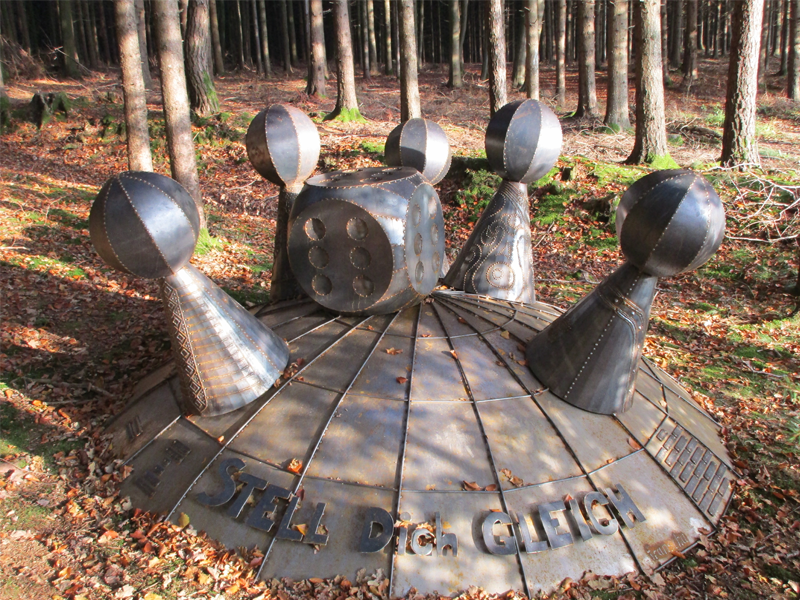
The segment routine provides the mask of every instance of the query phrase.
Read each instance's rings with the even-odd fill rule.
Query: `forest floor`
[[[26,105],[34,92],[65,92],[72,102],[70,111],[39,129],[23,121],[0,137],[0,492],[0,598],[142,599],[193,598],[376,598],[365,581],[257,582],[253,576],[259,556],[243,558],[203,537],[135,510],[117,492],[127,469],[109,456],[103,425],[125,405],[140,378],[170,360],[170,347],[155,283],[113,272],[94,254],[87,227],[91,202],[105,179],[127,168],[119,74],[108,71],[79,82],[47,79],[11,81],[6,90],[17,108]],[[718,189],[728,212],[728,236],[718,254],[698,271],[660,281],[644,353],[680,381],[725,428],[726,443],[741,472],[732,504],[717,533],[649,580],[637,578],[565,581],[555,598],[797,598],[800,594],[800,319],[796,294],[798,248],[793,238],[800,230],[800,106],[784,100],[777,77],[760,96],[757,125],[763,166],[738,172],[718,168],[726,63],[701,60],[701,83],[687,93],[676,86],[667,89],[670,152],[679,165],[701,171]],[[195,123],[194,131],[210,237],[199,246],[192,262],[248,307],[268,301],[277,189],[257,175],[247,162],[243,136],[252,117],[270,102],[289,102],[317,118],[332,110],[334,101],[308,99],[301,74],[266,81],[248,72],[218,79],[223,113]],[[551,184],[531,191],[532,219],[538,298],[565,308],[581,297],[621,262],[609,206],[648,169],[620,165],[633,146],[633,132],[606,132],[599,120],[573,121],[562,107],[553,107],[562,119],[565,145]],[[357,82],[365,122],[317,122],[322,140],[320,171],[381,165],[384,138],[400,119],[397,80],[383,76]],[[470,68],[463,90],[449,91],[443,71],[423,69],[420,79],[424,115],[444,127],[456,156],[481,158],[488,115],[488,85]],[[499,180],[476,161],[462,161],[440,185],[451,256],[460,248]],[[157,171],[168,174],[163,118],[157,92],[150,93],[152,147]],[[553,71],[543,72],[544,100],[552,105]],[[575,71],[571,71],[567,107],[576,105]],[[488,598],[479,588],[469,588],[463,597]],[[605,91],[604,73],[598,73],[598,90]]]

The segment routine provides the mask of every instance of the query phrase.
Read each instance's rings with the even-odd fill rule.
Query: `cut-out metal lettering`
[[[421,556],[429,556],[432,552],[432,544],[430,543],[423,544],[422,541],[426,539],[428,542],[432,541],[432,535],[430,531],[424,527],[420,527],[411,532],[411,548],[414,553]]]
[[[277,539],[283,539],[298,542],[302,541],[303,535],[299,530],[291,529],[290,524],[295,511],[300,500],[298,496],[293,496],[289,502],[288,506],[280,523],[276,536]]]
[[[140,415],[136,415],[133,419],[126,424],[126,430],[128,437],[129,441],[133,441],[143,433],[143,428],[141,419]]]
[[[291,492],[284,488],[271,484],[269,484],[257,504],[252,511],[246,521],[246,525],[262,530],[266,532],[270,531],[274,524],[274,519],[267,517],[266,514],[273,514],[277,508],[276,499],[284,499],[288,500],[291,496]]]
[[[632,500],[621,484],[616,484],[617,494],[614,493],[612,489],[606,489],[606,494],[623,521],[626,527],[630,528],[634,526],[634,520],[638,522],[643,522],[646,520],[644,516]],[[634,519],[629,516],[633,515]]]
[[[233,504],[228,508],[227,515],[234,519],[238,517],[255,489],[262,490],[266,488],[267,482],[264,480],[246,473],[242,473],[239,477],[239,481],[245,483],[245,485],[236,498]]]
[[[533,541],[531,535],[527,522],[524,516],[522,516],[517,519],[518,528],[522,539],[522,548],[527,553],[536,553],[548,550],[547,542],[544,540]]]
[[[608,520],[608,524],[604,525],[597,517],[593,509],[595,504],[606,506],[609,502],[604,495],[598,492],[591,492],[585,496],[583,501],[585,510],[589,518],[591,525],[598,534],[605,535],[612,535],[617,531],[619,524],[612,515]]]
[[[321,525],[321,521],[327,504],[323,502],[319,502],[316,506],[314,514],[311,519],[308,532],[304,539],[305,543],[323,546],[327,544],[329,537],[328,533],[319,533],[318,530]]]
[[[511,555],[517,553],[517,547],[516,538],[512,535],[496,535],[494,532],[494,526],[499,523],[504,526],[510,526],[513,524],[510,516],[502,512],[491,512],[486,515],[483,521],[482,527],[483,539],[486,546],[490,553],[497,555]]]
[[[209,496],[206,492],[199,493],[196,498],[199,503],[208,507],[213,507],[222,506],[232,499],[235,494],[236,488],[236,483],[233,478],[231,471],[238,472],[242,470],[245,466],[245,462],[238,458],[230,458],[220,462],[218,472],[223,482],[223,487],[218,493],[213,496]]]
[[[435,512],[435,517],[436,541],[437,552],[439,556],[444,556],[445,548],[450,548],[451,554],[455,558],[458,553],[458,545],[457,536],[453,533],[443,533],[442,522],[441,517],[439,512]]]
[[[550,547],[554,549],[573,544],[573,539],[570,532],[558,533],[558,528],[560,524],[558,518],[553,518],[551,514],[566,511],[566,507],[563,501],[557,501],[541,505],[538,508],[543,528],[547,537]]]
[[[587,541],[593,537],[590,527],[587,524],[582,514],[578,503],[576,499],[570,498],[568,502],[569,508],[568,514],[578,530],[582,540]]]
[[[383,509],[378,507],[371,507],[367,509],[361,535],[359,547],[359,551],[363,553],[373,553],[382,550],[389,542],[392,537],[394,529],[394,521],[390,513]],[[375,530],[376,535],[373,535],[373,530]],[[380,532],[376,531],[380,528]]]

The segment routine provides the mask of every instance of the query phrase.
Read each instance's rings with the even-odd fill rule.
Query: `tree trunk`
[[[414,0],[401,0],[399,4],[400,11],[399,28],[401,63],[400,67],[401,91],[401,123],[405,123],[409,119],[422,117],[418,83],[417,51],[414,6]]]
[[[417,46],[417,55],[418,67],[422,67],[425,63],[423,49],[425,18],[425,14],[424,9],[425,5],[422,0],[415,0],[411,3],[415,6],[419,8],[419,12],[418,27],[419,35],[415,35]]]
[[[486,5],[486,19],[488,34],[489,75],[490,95],[490,115],[493,115],[508,102],[507,98],[506,71],[506,50],[503,7],[502,0],[487,0]]]
[[[454,89],[462,88],[463,84],[462,75],[461,36],[460,0],[450,0],[450,48],[449,77],[448,86]]]
[[[235,0],[235,12],[236,16],[235,33],[237,38],[238,64],[240,69],[243,69],[245,65],[244,36],[241,5],[240,4],[240,0]]]
[[[565,105],[566,82],[566,0],[557,0],[556,27],[556,105],[561,106]]]
[[[100,63],[99,55],[100,54],[95,14],[95,4],[89,1],[86,6],[87,21],[86,30],[87,30],[88,44],[90,60],[94,68],[98,67]],[[27,31],[27,19],[23,23],[24,30]],[[102,5],[97,5],[101,7]]]
[[[579,89],[578,105],[575,115],[577,117],[595,117],[598,113],[598,108],[596,92],[595,64],[596,60],[595,47],[595,0],[582,0],[578,5],[578,18],[580,30],[578,39]]]
[[[292,66],[296,65],[298,61],[297,45],[294,7],[295,1],[287,1],[286,5],[287,9],[287,28],[289,36],[290,57],[291,57]]]
[[[180,20],[181,34],[182,38],[185,37],[186,30],[188,18],[188,0],[177,0]]]
[[[225,72],[219,28],[219,22],[217,12],[217,7],[216,0],[210,0],[209,4],[210,24],[211,32],[212,52],[215,72],[218,76],[223,75]]]
[[[265,78],[272,78],[272,73],[271,60],[269,52],[268,35],[266,21],[266,5],[265,0],[259,0],[258,4],[259,12],[259,18],[261,47],[260,52],[261,52],[264,69],[264,74]],[[323,68],[324,66],[324,52],[323,54]]]
[[[250,10],[248,6],[250,0],[241,0],[240,5],[240,10],[243,47],[244,64],[248,66],[253,66],[253,55],[251,41]]]
[[[73,22],[72,7],[72,0],[58,0],[61,33],[63,52],[65,74],[69,77],[77,79],[81,77],[77,52]]]
[[[789,98],[796,101],[800,101],[800,0],[790,0],[791,4],[790,11],[789,42],[788,73],[788,85],[787,94]]]
[[[698,31],[697,27],[698,9],[698,0],[686,0],[686,17],[685,40],[683,71],[684,72],[683,87],[688,90],[697,78],[698,74],[697,64],[698,44]]]
[[[627,160],[627,164],[654,163],[663,163],[669,161],[666,137],[664,93],[662,71],[660,12],[659,0],[637,0],[634,5],[634,20],[635,46],[637,50],[636,71],[636,136],[633,151]]]
[[[166,125],[167,143],[172,177],[180,183],[194,199],[201,217],[201,227],[206,227],[191,129],[190,110],[184,67],[183,49],[180,32],[180,22],[177,3],[172,0],[152,0],[154,15],[154,21],[161,77],[161,85]]]
[[[98,7],[100,24],[100,28],[98,32],[101,43],[105,63],[109,66],[112,62],[112,56],[111,43],[109,39],[109,31],[106,22],[106,16],[105,3],[99,3]]]
[[[512,89],[520,89],[524,87],[525,79],[525,72],[527,49],[525,18],[525,10],[515,11],[515,14],[510,23],[510,31],[515,32],[514,45],[514,57],[512,71]]]
[[[144,0],[135,0],[135,9],[138,40],[138,46],[140,54],[140,68],[142,72],[142,76],[145,87],[148,90],[152,89],[153,83],[149,65],[149,59],[147,49],[147,34],[146,17]]]
[[[742,0],[734,3],[732,23],[732,40],[726,99],[721,161],[724,166],[729,166],[759,163],[759,158],[755,133],[756,103],[760,42],[764,0]]]
[[[279,2],[281,26],[281,32],[282,52],[285,72],[288,76],[292,74],[292,69],[290,43],[287,7],[287,0],[280,0]]]
[[[5,122],[4,120],[8,118],[6,113],[9,109],[9,102],[4,87],[3,70],[1,65],[3,64],[2,55],[3,44],[0,42],[0,132],[2,132]],[[0,35],[2,35],[2,24],[3,20],[2,15],[3,12],[0,8]]]
[[[80,57],[86,66],[93,67],[89,59],[85,26],[85,20],[84,16],[85,8],[85,4],[83,0],[74,0],[74,13],[76,25],[75,31],[79,57]]]
[[[394,53],[393,55],[392,44],[393,31],[391,17],[391,0],[384,0],[384,19],[385,31],[384,35],[385,39],[385,75],[390,76],[394,74],[393,61]]]
[[[540,47],[540,42],[545,4],[544,0],[526,0],[527,9],[526,12],[526,45],[527,43],[525,89],[527,98],[538,100],[540,95],[539,85]]]
[[[209,52],[209,0],[189,0],[185,41],[188,90],[191,108],[198,116],[207,116],[219,111],[219,103],[214,84],[210,74],[211,70]]]
[[[671,36],[670,45],[670,62],[673,67],[679,67],[682,59],[681,53],[683,37],[683,3],[679,1],[674,2],[668,2],[668,6],[672,6],[673,11],[672,26],[670,29]]]
[[[769,26],[770,0],[763,0],[762,23],[760,38],[760,56],[758,74],[758,80],[764,83],[768,74],[769,60],[770,56],[769,52],[770,30]]]
[[[377,75],[379,71],[378,64],[378,56],[376,39],[375,16],[374,4],[373,0],[367,0],[367,20],[369,41],[370,67],[370,73]]]
[[[309,62],[309,72],[306,93],[310,95],[324,98],[326,95],[324,39],[324,34],[323,11],[322,0],[310,0],[310,26],[311,56]]]
[[[337,102],[333,112],[326,116],[326,119],[338,118],[345,121],[362,119],[359,111],[355,85],[354,66],[348,0],[335,0],[334,4],[335,18],[335,28],[337,40]]]
[[[367,23],[368,19],[366,2],[361,2],[356,5],[359,9],[360,33],[361,37],[362,71],[362,75],[365,80],[371,79],[371,64],[375,59],[370,53],[368,27]]]
[[[789,5],[792,0],[783,0],[782,11],[783,9],[783,16],[781,25],[780,42],[780,64],[778,74],[780,76],[784,76],[787,74],[788,62],[788,41],[789,19]]]
[[[608,21],[608,81],[607,108],[604,122],[611,128],[630,129],[628,94],[628,0],[614,0],[607,15]]]
[[[249,0],[251,8],[251,19],[256,49],[255,47],[256,64],[258,73],[264,73],[264,70],[262,46],[260,36],[260,29],[258,17],[258,0]]]
[[[148,118],[146,94],[140,60],[140,54],[135,5],[134,0],[115,0],[116,23],[116,31],[120,52],[127,139],[128,169],[134,171],[153,171],[148,128]]]

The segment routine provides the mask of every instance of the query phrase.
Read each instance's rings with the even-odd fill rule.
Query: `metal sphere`
[[[311,178],[295,201],[290,219],[288,247],[291,266],[299,284],[313,300],[330,309],[349,314],[385,314],[419,302],[430,293],[438,281],[444,252],[444,225],[441,205],[435,190],[416,169],[409,167],[393,168],[368,168],[351,173],[333,172]]]
[[[644,272],[660,277],[671,276],[694,269],[705,263],[718,249],[724,237],[725,225],[725,214],[721,200],[709,182],[700,175],[687,170],[676,169],[653,172],[635,182],[624,194],[617,209],[616,226],[622,252],[628,260]]]
[[[446,176],[451,164],[452,155],[448,139],[443,129],[435,122],[420,118],[413,118],[395,127],[387,138],[385,150],[386,162],[389,166],[403,166],[415,168],[423,174],[430,183],[434,185]]]
[[[118,174],[107,181],[98,194],[90,211],[90,235],[96,250],[103,260],[116,269],[146,278],[162,278],[175,273],[188,263],[193,253],[200,229],[200,220],[197,207],[192,197],[179,183],[168,177],[156,173],[131,171]]]
[[[307,115],[293,106],[281,104],[274,104],[257,114],[251,123],[246,134],[246,145],[249,161],[258,173],[275,184],[290,187],[299,185],[314,172],[319,157],[320,147],[320,139],[315,125]]]
[[[540,179],[554,166],[560,154],[562,143],[562,131],[557,117],[548,107],[539,101],[529,99],[507,104],[497,111],[490,121],[486,131],[485,142],[486,155],[493,169],[505,179],[526,184]]]

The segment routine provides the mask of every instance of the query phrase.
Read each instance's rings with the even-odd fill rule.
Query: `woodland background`
[[[105,179],[127,168],[151,169],[177,177],[205,210],[206,226],[193,262],[247,307],[268,302],[278,188],[259,177],[248,164],[243,137],[253,115],[275,101],[292,103],[317,121],[322,143],[319,172],[382,165],[384,137],[402,120],[420,115],[438,122],[447,132],[456,159],[439,190],[446,216],[448,253],[456,254],[499,183],[485,159],[483,137],[492,109],[526,97],[539,98],[559,114],[565,134],[562,156],[544,185],[529,187],[538,298],[566,308],[620,264],[612,210],[627,186],[652,169],[678,165],[700,171],[715,186],[727,207],[727,237],[718,254],[701,270],[659,282],[645,354],[677,378],[725,427],[726,442],[742,474],[733,504],[719,531],[654,578],[566,580],[554,596],[576,598],[795,598],[800,594],[800,413],[798,285],[798,207],[800,203],[799,0],[572,1],[562,0],[415,0],[392,1],[136,0],[2,0],[0,4],[0,583],[0,598],[325,598],[369,600],[385,595],[385,578],[256,582],[259,551],[221,548],[185,523],[171,524],[132,508],[117,492],[127,470],[110,455],[102,427],[129,399],[138,380],[171,358],[156,284],[109,270],[91,249],[87,219],[92,200]],[[476,586],[464,598],[486,598]]]

